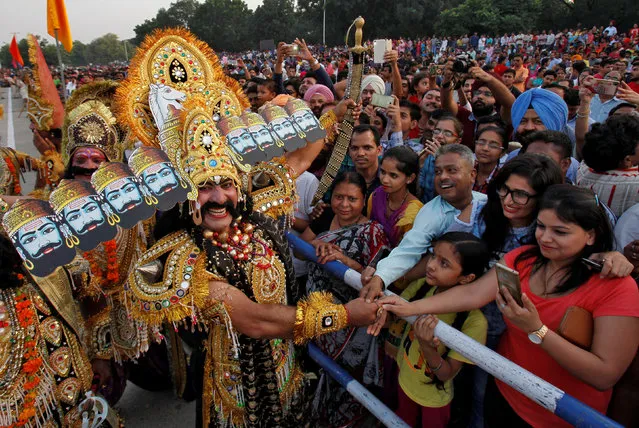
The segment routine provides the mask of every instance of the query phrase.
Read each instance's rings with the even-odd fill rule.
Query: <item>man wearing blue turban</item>
[[[512,125],[519,139],[536,131],[549,130],[566,132],[568,117],[568,110],[567,105],[560,96],[546,89],[536,88],[523,92],[516,100],[512,107],[511,112]]]

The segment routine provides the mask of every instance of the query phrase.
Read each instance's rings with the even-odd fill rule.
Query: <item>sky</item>
[[[167,7],[176,0],[65,0],[66,6],[73,39],[87,43],[107,33],[115,33],[121,39],[128,39],[135,36],[133,29],[137,25],[155,16],[158,9]],[[46,6],[47,0],[14,0],[4,6],[0,15],[0,45],[10,42],[15,31],[18,40],[26,37],[28,33],[38,34],[53,41],[51,37],[47,35],[46,16]],[[245,0],[250,9],[254,9],[260,4],[262,0]]]

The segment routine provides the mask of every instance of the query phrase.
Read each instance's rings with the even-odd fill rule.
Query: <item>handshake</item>
[[[349,316],[349,324],[356,327],[367,326],[377,323],[384,313],[382,305],[377,299],[383,296],[383,284],[381,280],[378,276],[374,276],[375,269],[368,267],[362,273],[362,282],[364,286],[360,292],[360,297],[349,302],[345,306]]]

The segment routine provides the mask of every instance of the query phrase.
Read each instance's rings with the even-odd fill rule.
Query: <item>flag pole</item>
[[[64,74],[64,65],[62,61],[62,58],[60,48],[60,44],[58,38],[58,29],[54,29],[56,46],[57,55],[61,70],[60,74],[62,89],[62,95],[63,101],[67,102],[66,101],[67,96],[66,91],[66,86]]]

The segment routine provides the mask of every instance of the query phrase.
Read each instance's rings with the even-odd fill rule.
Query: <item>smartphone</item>
[[[597,272],[601,272],[603,268],[603,264],[587,258],[580,258],[581,262],[592,269],[592,270]]]
[[[392,96],[381,95],[376,93],[374,93],[371,100],[371,104],[374,106],[386,109],[389,105],[393,104],[394,100]]]
[[[519,272],[499,263],[495,265],[500,292],[503,288],[507,289],[513,298],[519,305],[523,307],[521,288],[520,281]]]
[[[374,63],[379,64],[384,63],[384,56],[385,52],[392,49],[392,44],[391,40],[381,39],[377,39],[379,40],[374,40],[373,44],[374,48]]]
[[[595,89],[598,94],[608,96],[613,96],[616,94],[618,86],[619,86],[619,82],[615,80],[599,79],[595,79],[597,82]]]
[[[285,45],[287,53],[291,56],[296,56],[299,52],[299,45],[295,44],[288,44],[286,46]]]

